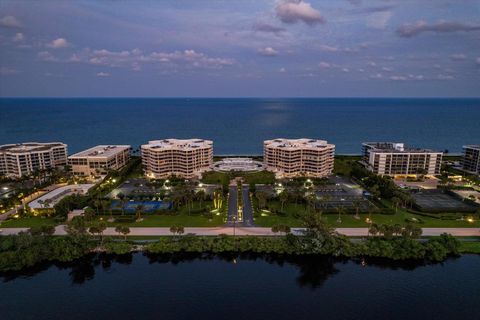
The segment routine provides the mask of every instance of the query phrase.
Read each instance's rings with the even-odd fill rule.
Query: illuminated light
[[[373,222],[370,218],[366,218],[365,221],[368,223],[372,223]]]
[[[467,217],[467,221],[470,223],[473,223],[474,221],[474,219],[470,217],[468,219]]]
[[[19,214],[17,214],[13,215],[14,218],[17,219],[19,218]]]
[[[115,183],[116,183],[116,179],[113,179],[112,182]]]
[[[201,183],[199,183],[199,187],[202,188],[203,186],[203,184]]]
[[[6,187],[3,187],[3,190],[8,190],[8,187],[4,186]]]

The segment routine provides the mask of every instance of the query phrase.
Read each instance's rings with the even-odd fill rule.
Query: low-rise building
[[[71,167],[73,174],[83,176],[93,176],[105,174],[110,170],[118,170],[125,166],[130,158],[131,151],[132,149],[130,145],[99,145],[75,154],[68,157],[68,162]]]
[[[202,172],[208,171],[213,162],[213,142],[209,140],[197,139],[189,139],[185,140],[175,139],[166,139],[162,140],[154,140],[145,145],[141,145],[142,159],[145,175],[148,177],[158,179],[166,178],[172,175],[189,179],[200,177]]]
[[[463,170],[469,173],[480,175],[480,144],[478,145],[467,145],[463,146],[463,151],[462,166]]]
[[[388,142],[363,142],[362,157],[363,162],[367,169],[378,175],[387,175],[391,176],[400,175],[416,175],[421,174],[432,175],[436,175],[440,174],[443,153],[427,149],[407,148],[404,143]]]
[[[67,145],[59,142],[44,143],[34,142],[25,142],[27,143],[13,144],[9,144],[0,146],[0,174],[8,177],[17,178],[30,175],[36,171],[50,169],[57,167],[64,167],[67,163]]]
[[[279,138],[277,139],[264,141],[264,164],[267,170],[274,172],[278,178],[288,178],[300,176],[319,177],[325,177],[332,174],[334,162],[335,145],[331,144],[324,140],[308,139],[287,139]]]

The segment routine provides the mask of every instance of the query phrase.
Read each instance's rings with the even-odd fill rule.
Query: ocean
[[[163,99],[139,98],[19,99],[2,98],[0,102],[0,144],[18,143],[32,141],[60,141],[68,144],[70,154],[98,144],[130,144],[136,148],[150,140],[169,138],[201,138],[214,140],[214,153],[218,155],[262,154],[263,140],[281,137],[288,138],[299,138],[303,137],[323,139],[335,144],[337,154],[360,154],[363,141],[399,141],[414,147],[423,147],[460,154],[463,144],[480,144],[480,99],[346,99],[342,98],[320,99],[290,99],[224,98],[220,99],[200,98],[175,98]]]

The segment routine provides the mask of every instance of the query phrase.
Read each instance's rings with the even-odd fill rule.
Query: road
[[[437,236],[443,233],[448,233],[454,236],[480,236],[480,228],[423,228],[423,236]],[[185,234],[193,234],[205,236],[214,236],[222,234],[233,235],[233,226],[223,226],[225,227],[201,228],[185,228]],[[172,234],[168,228],[151,228],[131,227],[129,236],[171,236]],[[251,227],[241,227],[237,226],[235,231],[236,235],[263,236],[271,236],[276,234],[271,231],[271,228]],[[336,230],[338,233],[353,237],[363,236],[367,236],[368,228],[337,228]],[[4,235],[17,234],[17,233],[28,230],[28,228],[3,228],[1,234]],[[64,228],[64,224],[56,227],[55,235],[66,235]],[[115,228],[110,227],[105,230],[104,235],[119,235],[115,232]],[[301,234],[302,228],[293,228],[292,233],[297,234]]]
[[[243,211],[243,227],[252,227],[254,226],[253,217],[253,209],[249,193],[249,187],[247,186],[243,186],[243,202],[244,206]]]

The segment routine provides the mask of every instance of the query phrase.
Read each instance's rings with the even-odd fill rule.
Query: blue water
[[[357,261],[345,261],[324,257],[284,258],[237,258],[234,264],[232,258],[211,257],[199,259],[134,254],[123,258],[96,257],[65,266],[46,266],[28,273],[6,276],[0,286],[1,319],[192,319],[375,319],[402,320],[406,319],[467,320],[480,319],[480,256],[469,255],[432,265],[387,263],[380,264],[367,260],[367,265],[363,266]]]
[[[480,143],[480,99],[135,99],[0,99],[0,144],[34,141],[61,141],[68,144],[70,153],[79,151],[97,144],[130,144],[136,147],[150,140],[174,137],[179,138],[199,137],[213,140],[215,154],[262,154],[262,140],[280,137],[294,138],[304,137],[325,139],[337,145],[337,154],[360,153],[362,141],[392,140],[401,141],[413,146],[426,147],[459,153],[463,144]]]

